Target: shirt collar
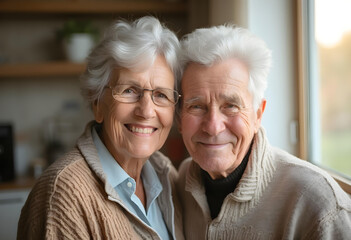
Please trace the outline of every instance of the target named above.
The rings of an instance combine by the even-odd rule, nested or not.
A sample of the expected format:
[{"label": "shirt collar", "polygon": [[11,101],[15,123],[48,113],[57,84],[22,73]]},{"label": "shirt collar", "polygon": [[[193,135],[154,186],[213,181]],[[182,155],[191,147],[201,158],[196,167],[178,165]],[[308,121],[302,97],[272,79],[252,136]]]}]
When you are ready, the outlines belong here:
[{"label": "shirt collar", "polygon": [[[122,183],[130,177],[118,163],[113,157],[104,144],[101,140],[97,132],[95,126],[92,129],[92,135],[94,143],[95,143],[98,154],[103,170],[106,175],[108,183],[114,188]],[[144,188],[149,190],[146,192],[148,199],[152,201],[157,197],[162,190],[162,185],[158,177],[156,172],[148,160],[144,165],[141,174],[143,178]]]},{"label": "shirt collar", "polygon": [[95,143],[98,154],[103,170],[106,175],[108,183],[114,188],[120,184],[124,181],[129,178],[129,176],[118,163],[112,156],[103,143],[100,138],[94,126],[92,129],[92,135],[94,143]]}]

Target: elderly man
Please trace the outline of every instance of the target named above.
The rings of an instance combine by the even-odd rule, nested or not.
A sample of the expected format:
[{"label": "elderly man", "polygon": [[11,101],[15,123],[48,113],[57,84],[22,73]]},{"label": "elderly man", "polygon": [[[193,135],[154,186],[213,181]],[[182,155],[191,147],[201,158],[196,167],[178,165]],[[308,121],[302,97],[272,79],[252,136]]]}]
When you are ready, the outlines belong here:
[{"label": "elderly man", "polygon": [[179,170],[180,177],[178,186],[184,209],[184,228],[186,239],[351,239],[351,199],[329,175],[320,169],[281,150],[270,146],[261,123],[266,104],[264,92],[271,61],[271,54],[265,43],[244,29],[228,25],[196,30],[182,39],[184,73],[181,81],[182,99],[180,110],[180,128],[184,142],[191,157],[183,162]]}]

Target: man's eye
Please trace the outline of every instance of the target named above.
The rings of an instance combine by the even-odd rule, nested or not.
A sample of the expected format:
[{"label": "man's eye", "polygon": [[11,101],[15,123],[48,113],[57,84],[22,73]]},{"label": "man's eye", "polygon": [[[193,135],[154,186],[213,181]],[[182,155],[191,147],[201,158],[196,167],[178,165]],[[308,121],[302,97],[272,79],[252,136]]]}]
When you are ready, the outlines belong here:
[{"label": "man's eye", "polygon": [[205,113],[206,111],[206,106],[198,104],[192,104],[194,105],[190,105],[186,107],[187,112],[191,114],[196,114],[196,115]]},{"label": "man's eye", "polygon": [[226,104],[223,106],[222,107],[223,110],[228,113],[236,113],[240,111],[240,107],[236,104],[233,104],[229,103],[227,104]]},{"label": "man's eye", "polygon": [[195,109],[193,110],[198,109],[203,109],[203,106],[199,105],[191,105],[187,107],[189,108],[187,109]]},{"label": "man's eye", "polygon": [[237,105],[233,104],[227,104],[226,103],[225,108],[232,109],[239,109],[239,107]]}]

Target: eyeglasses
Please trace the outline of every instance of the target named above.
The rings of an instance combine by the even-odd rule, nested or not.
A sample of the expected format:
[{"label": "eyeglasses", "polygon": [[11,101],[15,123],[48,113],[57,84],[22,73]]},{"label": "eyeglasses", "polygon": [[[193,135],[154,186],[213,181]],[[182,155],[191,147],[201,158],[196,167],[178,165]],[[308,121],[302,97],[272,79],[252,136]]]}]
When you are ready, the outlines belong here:
[{"label": "eyeglasses", "polygon": [[124,84],[120,84],[113,87],[109,86],[104,87],[111,89],[113,98],[118,101],[124,103],[137,103],[144,94],[144,91],[151,91],[151,98],[154,104],[158,106],[165,107],[172,106],[176,104],[181,96],[177,91],[170,89],[165,88],[149,89],[145,89],[137,86]]}]

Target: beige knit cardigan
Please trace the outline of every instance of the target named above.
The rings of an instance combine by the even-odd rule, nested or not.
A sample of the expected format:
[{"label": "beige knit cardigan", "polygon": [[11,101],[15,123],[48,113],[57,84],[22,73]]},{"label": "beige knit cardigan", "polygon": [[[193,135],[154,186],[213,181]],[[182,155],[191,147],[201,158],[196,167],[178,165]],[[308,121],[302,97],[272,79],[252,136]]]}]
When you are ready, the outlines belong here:
[{"label": "beige knit cardigan", "polygon": [[[77,142],[77,147],[49,167],[39,179],[32,190],[22,210],[18,226],[18,239],[142,239],[159,239],[157,233],[123,207],[115,190],[109,185],[103,172],[91,134],[91,122],[87,127],[85,132]],[[168,171],[172,188],[172,194],[175,210],[175,234],[178,239],[183,239],[181,213],[177,197],[173,187],[177,174],[169,159],[157,152],[149,159],[157,173]],[[171,222],[170,216],[164,216],[165,221]],[[162,205],[168,202],[158,202]],[[160,198],[162,199],[162,192]]]}]

